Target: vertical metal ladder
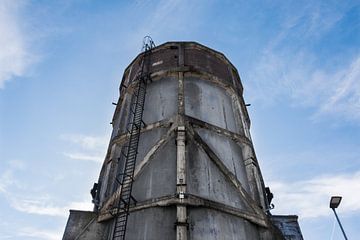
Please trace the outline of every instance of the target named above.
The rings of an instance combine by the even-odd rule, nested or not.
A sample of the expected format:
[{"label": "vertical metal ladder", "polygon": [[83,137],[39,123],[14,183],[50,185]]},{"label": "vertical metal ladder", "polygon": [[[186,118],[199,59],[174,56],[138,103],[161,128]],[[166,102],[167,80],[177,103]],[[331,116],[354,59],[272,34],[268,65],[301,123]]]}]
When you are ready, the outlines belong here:
[{"label": "vertical metal ladder", "polygon": [[114,240],[124,240],[125,236],[131,200],[134,199],[131,195],[136,161],[141,128],[145,124],[142,119],[143,115],[145,100],[147,83],[150,79],[150,74],[149,70],[150,64],[150,57],[152,48],[155,47],[154,43],[151,38],[147,36],[144,40],[142,49],[143,53],[142,60],[139,73],[137,73],[135,90],[130,109],[129,130],[128,128],[129,137],[128,144],[126,148],[124,171],[120,174],[121,178],[120,181],[117,175],[116,179],[121,186],[121,191],[117,206],[117,211],[115,215],[115,220],[112,238]]}]

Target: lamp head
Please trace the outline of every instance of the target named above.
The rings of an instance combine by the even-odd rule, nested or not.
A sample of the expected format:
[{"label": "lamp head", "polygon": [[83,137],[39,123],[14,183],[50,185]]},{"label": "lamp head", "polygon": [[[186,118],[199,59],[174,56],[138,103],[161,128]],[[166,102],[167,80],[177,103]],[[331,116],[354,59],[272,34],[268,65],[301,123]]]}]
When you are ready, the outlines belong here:
[{"label": "lamp head", "polygon": [[334,209],[338,207],[341,201],[342,197],[340,196],[332,196],[330,200],[330,208],[333,209]]}]

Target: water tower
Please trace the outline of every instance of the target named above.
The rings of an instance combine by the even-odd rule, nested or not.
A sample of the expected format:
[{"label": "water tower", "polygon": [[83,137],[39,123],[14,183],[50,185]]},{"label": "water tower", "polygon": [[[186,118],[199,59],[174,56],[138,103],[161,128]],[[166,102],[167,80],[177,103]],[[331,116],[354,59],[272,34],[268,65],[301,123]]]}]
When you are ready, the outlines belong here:
[{"label": "water tower", "polygon": [[125,70],[120,87],[120,95],[112,121],[113,130],[108,149],[100,174],[99,180],[91,191],[95,207],[93,212],[71,210],[63,239],[125,239],[129,240],[150,239],[174,239],[178,240],[195,239],[217,240],[224,239],[302,239],[296,216],[272,216],[269,211],[272,193],[265,187],[250,135],[250,121],[243,97],[243,89],[238,72],[229,60],[221,53],[195,42],[169,42],[155,47],[151,39],[146,38],[142,53],[137,56]]}]

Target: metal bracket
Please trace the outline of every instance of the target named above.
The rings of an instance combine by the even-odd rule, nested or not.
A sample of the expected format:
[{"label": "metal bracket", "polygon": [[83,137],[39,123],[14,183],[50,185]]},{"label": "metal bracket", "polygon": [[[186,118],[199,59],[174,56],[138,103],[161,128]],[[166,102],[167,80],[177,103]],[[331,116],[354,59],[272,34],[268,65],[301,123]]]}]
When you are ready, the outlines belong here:
[{"label": "metal bracket", "polygon": [[132,194],[130,197],[133,201],[135,206],[136,206],[137,202],[138,202],[133,196]]},{"label": "metal bracket", "polygon": [[189,228],[189,223],[187,222],[180,222],[176,221],[174,224],[174,226],[175,230],[177,226],[186,226],[188,230]]},{"label": "metal bracket", "polygon": [[180,192],[179,192],[176,194],[177,198],[182,199],[188,198],[187,193],[186,193],[182,191]]}]

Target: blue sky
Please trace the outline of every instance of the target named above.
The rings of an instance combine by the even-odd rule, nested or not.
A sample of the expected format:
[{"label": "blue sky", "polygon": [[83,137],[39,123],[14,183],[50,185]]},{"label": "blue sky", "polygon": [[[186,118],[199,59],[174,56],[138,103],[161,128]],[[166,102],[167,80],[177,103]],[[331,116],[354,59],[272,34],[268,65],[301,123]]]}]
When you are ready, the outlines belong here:
[{"label": "blue sky", "polygon": [[338,211],[349,239],[357,239],[360,213],[360,3],[356,1],[219,1],[212,0],[184,1],[96,1],[84,0],[54,1],[0,0],[0,239],[59,239],[64,229],[69,209],[91,209],[89,190],[97,179],[111,132],[111,119],[115,107],[110,103],[118,99],[118,87],[125,67],[139,53],[143,36],[151,34],[156,44],[177,40],[196,41],[224,53],[238,69],[244,86],[246,102],[251,103],[250,112],[253,140],[266,185],[270,186],[275,196],[273,214],[298,214],[305,239],[342,239],[341,233],[328,206],[330,196],[336,194],[344,197]]}]

